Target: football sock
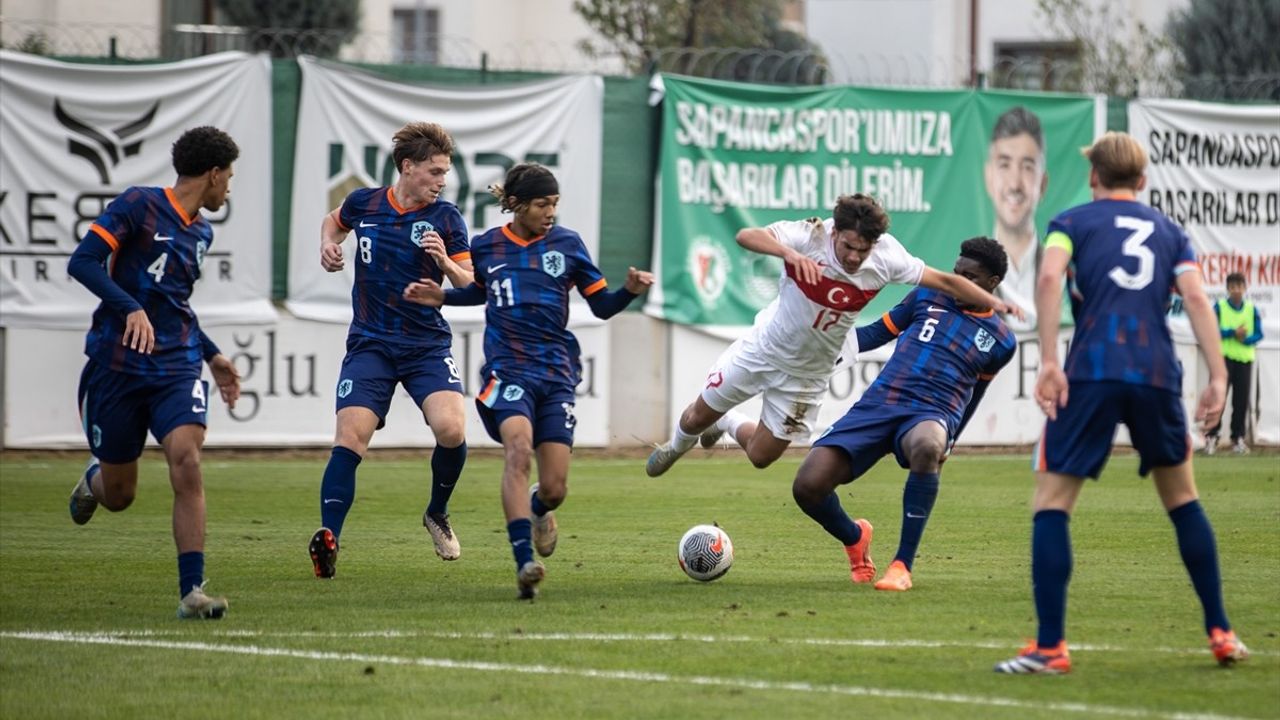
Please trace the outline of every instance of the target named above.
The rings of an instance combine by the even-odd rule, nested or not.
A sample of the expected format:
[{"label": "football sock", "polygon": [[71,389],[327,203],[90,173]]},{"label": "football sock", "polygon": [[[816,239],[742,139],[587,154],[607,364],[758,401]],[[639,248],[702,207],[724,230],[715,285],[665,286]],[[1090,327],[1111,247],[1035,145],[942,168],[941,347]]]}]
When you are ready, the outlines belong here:
[{"label": "football sock", "polygon": [[177,558],[180,583],[180,598],[185,597],[192,589],[201,585],[203,581],[204,559],[203,552],[193,551],[178,554]]},{"label": "football sock", "polygon": [[752,422],[749,417],[734,410],[730,410],[716,422],[716,427],[724,431],[744,448],[747,444],[738,438],[738,432],[743,424]]},{"label": "football sock", "polygon": [[1034,600],[1039,621],[1038,646],[1042,648],[1056,648],[1064,637],[1065,612],[1067,589],[1073,562],[1069,528],[1069,515],[1063,510],[1042,510],[1034,514],[1032,534],[1032,576]]},{"label": "football sock", "polygon": [[917,552],[918,546],[939,491],[939,473],[916,473],[912,472],[908,475],[903,494],[903,516],[900,541],[895,559],[901,561],[910,571]]},{"label": "football sock", "polygon": [[699,434],[690,435],[683,430],[677,421],[673,436],[670,441],[673,448],[683,453],[689,450],[698,442]]},{"label": "football sock", "polygon": [[433,452],[431,459],[432,482],[431,497],[427,509],[428,513],[437,514],[447,513],[448,502],[459,478],[467,457],[467,446],[465,442],[453,448],[447,448],[437,445]]},{"label": "football sock", "polygon": [[1230,630],[1223,603],[1215,536],[1211,525],[1198,500],[1193,500],[1168,512],[1174,525],[1181,556],[1203,608],[1206,634],[1214,627]]},{"label": "football sock", "polygon": [[531,496],[531,509],[534,515],[541,517],[552,510],[553,508],[545,504],[541,499],[539,493],[533,493]]},{"label": "football sock", "polygon": [[354,500],[356,477],[356,470],[362,459],[360,455],[349,449],[341,446],[335,446],[325,470],[321,486],[321,513],[322,525],[330,530],[336,538],[340,536],[344,522]]},{"label": "football sock", "polygon": [[519,518],[508,523],[507,530],[512,549],[517,571],[526,563],[533,560],[532,533],[532,521],[527,518]]},{"label": "football sock", "polygon": [[833,492],[817,503],[812,505],[799,504],[802,511],[817,522],[830,534],[846,546],[855,544],[860,540],[862,531],[845,512],[841,506],[836,493]]}]

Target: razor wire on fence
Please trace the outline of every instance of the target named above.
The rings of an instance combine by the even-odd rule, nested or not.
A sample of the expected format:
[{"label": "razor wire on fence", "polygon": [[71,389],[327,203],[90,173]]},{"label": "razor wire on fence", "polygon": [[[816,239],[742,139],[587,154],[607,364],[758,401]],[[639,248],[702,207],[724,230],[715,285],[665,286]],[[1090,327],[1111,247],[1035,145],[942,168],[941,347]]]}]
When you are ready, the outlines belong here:
[{"label": "razor wire on fence", "polygon": [[[283,59],[310,54],[354,63],[419,65],[500,71],[640,75],[657,71],[733,81],[785,85],[855,85],[943,88],[984,87],[1039,91],[1092,92],[1084,65],[1078,59],[997,55],[989,69],[979,70],[968,57],[948,57],[914,52],[829,54],[812,49],[788,51],[766,48],[722,47],[693,48],[683,47],[644,49],[636,59],[589,53],[571,43],[542,42],[487,51],[471,38],[444,34],[354,33],[346,29],[323,30],[182,24],[160,27],[131,24],[72,23],[0,19],[0,46],[41,55],[128,61],[178,60],[231,50],[266,53]],[[1280,102],[1280,73],[1234,77],[1163,78],[1157,85],[1132,79],[1133,94],[1208,100]],[[1122,89],[1107,94],[1129,94]]]}]

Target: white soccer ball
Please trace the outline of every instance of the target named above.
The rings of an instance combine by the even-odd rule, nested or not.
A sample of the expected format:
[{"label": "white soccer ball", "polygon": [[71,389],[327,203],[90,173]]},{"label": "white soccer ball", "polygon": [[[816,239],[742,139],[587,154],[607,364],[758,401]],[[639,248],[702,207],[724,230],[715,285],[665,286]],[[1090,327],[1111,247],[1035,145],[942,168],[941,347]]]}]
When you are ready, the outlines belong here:
[{"label": "white soccer ball", "polygon": [[677,555],[680,566],[689,577],[702,582],[712,581],[726,574],[732,565],[734,557],[732,542],[727,534],[716,525],[696,525],[687,531],[679,542]]}]

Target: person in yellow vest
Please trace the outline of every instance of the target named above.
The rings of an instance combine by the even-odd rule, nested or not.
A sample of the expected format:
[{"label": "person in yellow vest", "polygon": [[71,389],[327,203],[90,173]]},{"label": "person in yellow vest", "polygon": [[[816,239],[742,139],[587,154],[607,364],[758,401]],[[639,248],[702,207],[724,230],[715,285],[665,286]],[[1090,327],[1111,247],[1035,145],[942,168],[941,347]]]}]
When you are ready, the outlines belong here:
[{"label": "person in yellow vest", "polygon": [[[1243,297],[1247,289],[1245,275],[1233,272],[1226,279],[1227,297],[1217,301],[1214,306],[1219,322],[1223,350],[1228,372],[1228,387],[1232,395],[1231,436],[1234,452],[1238,454],[1249,453],[1249,448],[1245,441],[1245,432],[1248,413],[1256,345],[1263,336],[1261,319],[1254,304]],[[1217,424],[1205,433],[1205,453],[1212,455],[1216,450],[1221,423],[1221,417]]]}]

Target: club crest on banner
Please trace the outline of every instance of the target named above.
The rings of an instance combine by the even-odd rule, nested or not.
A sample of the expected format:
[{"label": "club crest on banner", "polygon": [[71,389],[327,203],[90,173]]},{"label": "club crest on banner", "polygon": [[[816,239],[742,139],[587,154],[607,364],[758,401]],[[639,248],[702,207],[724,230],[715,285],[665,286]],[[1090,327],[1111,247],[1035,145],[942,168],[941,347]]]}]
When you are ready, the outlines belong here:
[{"label": "club crest on banner", "polygon": [[729,259],[727,252],[719,245],[706,236],[699,236],[691,242],[687,260],[687,268],[698,296],[704,305],[709,306],[715,303],[723,293],[727,282]]}]

